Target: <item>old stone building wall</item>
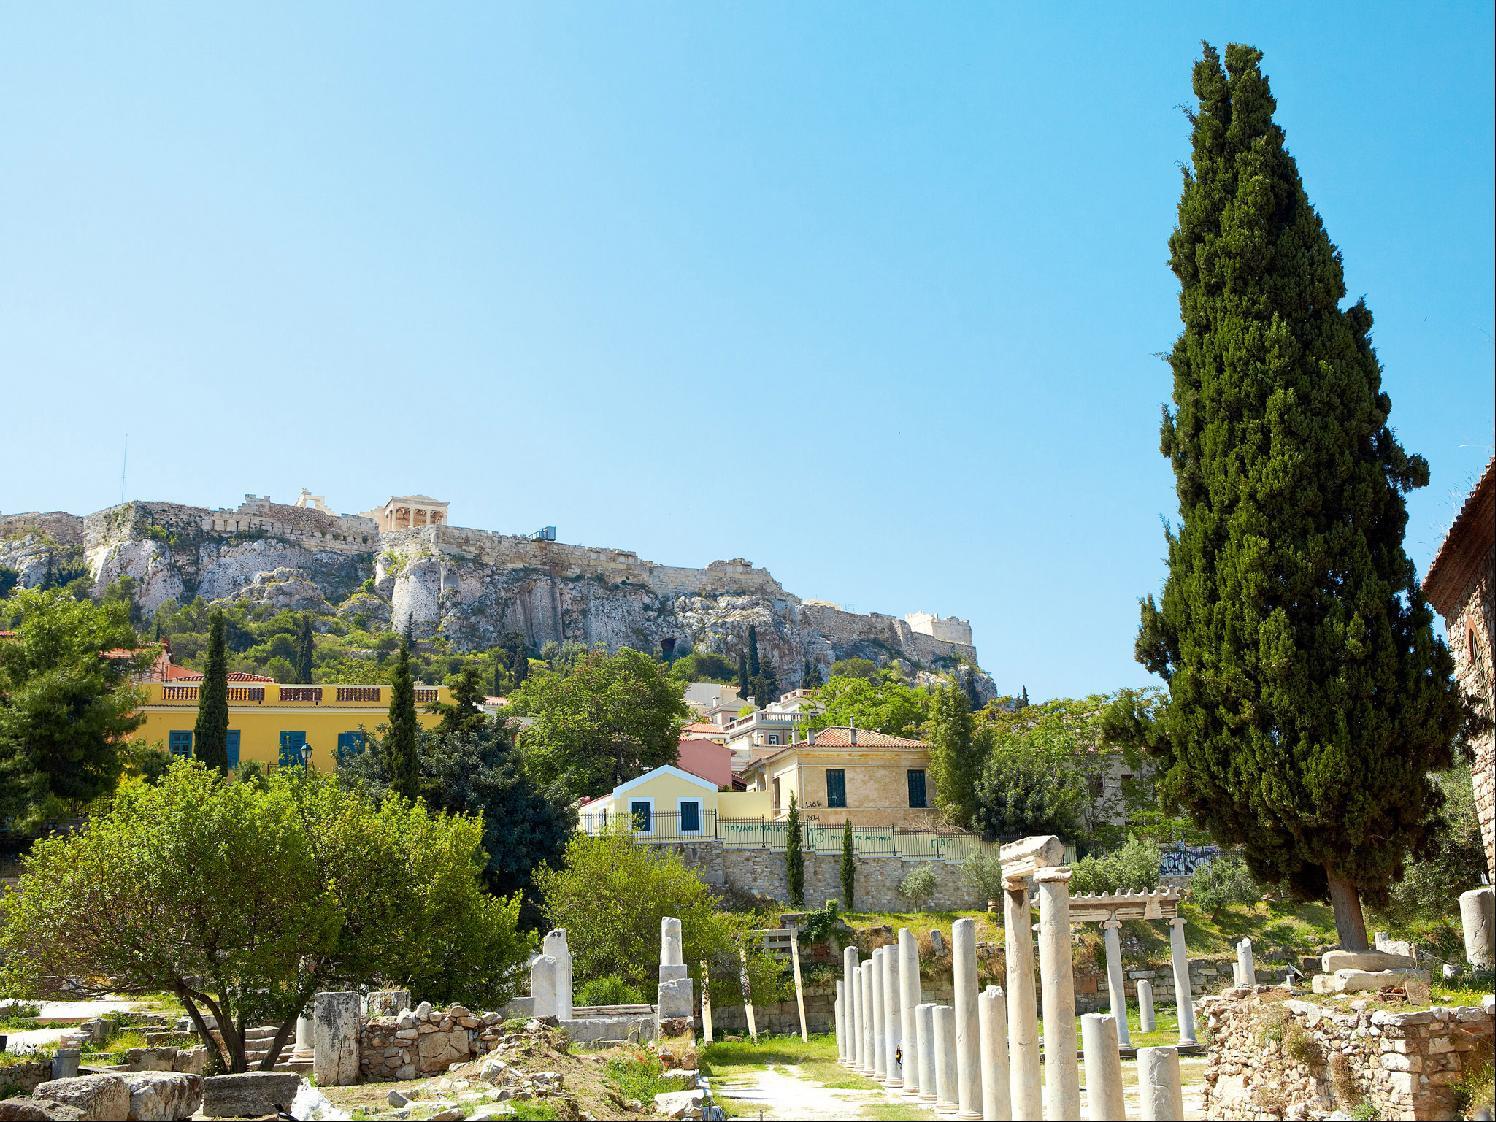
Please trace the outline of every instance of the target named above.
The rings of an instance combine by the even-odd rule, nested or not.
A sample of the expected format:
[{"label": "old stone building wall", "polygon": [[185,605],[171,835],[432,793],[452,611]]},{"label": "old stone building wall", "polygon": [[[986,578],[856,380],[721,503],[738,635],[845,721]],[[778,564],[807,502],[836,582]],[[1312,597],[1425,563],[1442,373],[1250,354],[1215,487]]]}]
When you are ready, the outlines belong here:
[{"label": "old stone building wall", "polygon": [[1259,986],[1251,990],[1235,990],[1200,1001],[1199,1017],[1206,1026],[1209,1048],[1205,1084],[1206,1118],[1215,1119],[1366,1117],[1445,1120],[1456,1116],[1455,1085],[1491,1059],[1493,1040],[1492,998],[1483,1007],[1438,1007],[1405,1013],[1366,1009],[1341,1011],[1291,997],[1283,991]]},{"label": "old stone building wall", "polygon": [[475,1013],[457,1004],[443,1011],[423,1002],[414,1009],[407,1009],[395,1015],[369,1017],[362,1022],[360,1030],[360,1075],[367,1080],[403,1080],[445,1072],[449,1067],[492,1051],[500,1036],[501,1013]]},{"label": "old stone building wall", "polygon": [[[1493,597],[1492,574],[1489,568],[1471,588],[1459,611],[1447,623],[1449,645],[1456,663],[1456,674],[1465,693],[1490,722],[1493,717],[1493,691],[1496,687],[1496,669],[1493,665],[1492,637],[1496,634],[1496,601]],[[1488,874],[1496,883],[1496,726],[1490,725],[1473,740],[1472,779],[1486,857]]]}]

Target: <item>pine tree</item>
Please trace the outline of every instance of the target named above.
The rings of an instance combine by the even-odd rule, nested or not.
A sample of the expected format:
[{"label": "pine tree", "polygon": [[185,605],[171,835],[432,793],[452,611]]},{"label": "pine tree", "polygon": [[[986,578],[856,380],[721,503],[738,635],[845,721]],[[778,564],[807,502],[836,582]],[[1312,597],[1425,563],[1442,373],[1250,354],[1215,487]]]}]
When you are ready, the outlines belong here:
[{"label": "pine tree", "polygon": [[929,771],[937,809],[955,826],[968,827],[976,810],[976,788],[985,758],[982,738],[978,735],[965,690],[953,679],[937,689],[931,711],[929,740],[930,746]]},{"label": "pine tree", "polygon": [[479,707],[484,699],[481,676],[476,666],[469,666],[463,669],[452,686],[452,703],[441,707],[440,730],[445,736],[463,732],[474,732],[482,728],[488,718]]},{"label": "pine tree", "polygon": [[1346,308],[1341,258],[1307,197],[1279,126],[1258,50],[1233,43],[1222,60],[1208,44],[1194,70],[1193,151],[1170,244],[1184,327],[1171,355],[1174,410],[1164,412],[1160,448],[1174,468],[1181,521],[1167,536],[1169,572],[1160,601],[1143,601],[1138,660],[1168,683],[1169,695],[1151,737],[1163,761],[1165,789],[1222,843],[1242,846],[1253,873],[1264,882],[1286,881],[1304,898],[1331,898],[1343,947],[1366,947],[1361,901],[1382,902],[1408,851],[1422,841],[1438,795],[1426,774],[1448,766],[1465,717],[1446,648],[1431,632],[1431,616],[1403,547],[1406,492],[1428,483],[1427,462],[1405,452],[1388,426],[1390,406],[1370,339],[1371,315],[1362,301]]},{"label": "pine tree", "polygon": [[849,819],[844,822],[840,868],[840,879],[845,909],[851,911],[854,907],[854,895],[856,867],[852,825]]},{"label": "pine tree", "polygon": [[799,907],[804,905],[804,858],[802,848],[802,835],[798,807],[795,793],[791,791],[787,824],[785,857],[788,893],[791,905]]},{"label": "pine tree", "polygon": [[202,682],[199,688],[199,707],[193,735],[194,756],[206,766],[225,774],[228,770],[227,737],[229,721],[225,624],[222,612],[214,610],[211,618],[207,658]]},{"label": "pine tree", "polygon": [[418,757],[419,726],[417,718],[413,679],[410,664],[409,640],[401,642],[392,676],[388,728],[381,743],[391,790],[409,799],[415,799],[420,793],[420,775]]},{"label": "pine tree", "polygon": [[296,640],[296,652],[295,672],[297,682],[309,684],[313,681],[313,672],[314,637],[311,617],[309,613],[303,613],[299,622]]}]

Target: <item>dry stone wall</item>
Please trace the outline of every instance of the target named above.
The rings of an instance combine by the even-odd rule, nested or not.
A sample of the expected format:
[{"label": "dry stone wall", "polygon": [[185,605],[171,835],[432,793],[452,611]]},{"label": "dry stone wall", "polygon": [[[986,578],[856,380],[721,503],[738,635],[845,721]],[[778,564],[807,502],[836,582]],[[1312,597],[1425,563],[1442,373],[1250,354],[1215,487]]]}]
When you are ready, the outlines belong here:
[{"label": "dry stone wall", "polygon": [[395,1015],[369,1017],[361,1024],[360,1071],[365,1080],[405,1080],[444,1072],[451,1066],[485,1054],[495,1047],[500,1037],[501,1013],[475,1013],[458,1004],[442,1011],[423,1001],[418,1006]]},{"label": "dry stone wall", "polygon": [[1355,1114],[1377,1118],[1442,1119],[1456,1117],[1455,1086],[1478,1066],[1490,1062],[1493,1043],[1492,998],[1482,1007],[1438,1007],[1405,1013],[1363,1008],[1340,1011],[1289,996],[1284,991],[1259,986],[1201,1000],[1198,1011],[1208,1030],[1209,1049],[1205,1083],[1205,1110],[1208,1119],[1321,1119]]}]

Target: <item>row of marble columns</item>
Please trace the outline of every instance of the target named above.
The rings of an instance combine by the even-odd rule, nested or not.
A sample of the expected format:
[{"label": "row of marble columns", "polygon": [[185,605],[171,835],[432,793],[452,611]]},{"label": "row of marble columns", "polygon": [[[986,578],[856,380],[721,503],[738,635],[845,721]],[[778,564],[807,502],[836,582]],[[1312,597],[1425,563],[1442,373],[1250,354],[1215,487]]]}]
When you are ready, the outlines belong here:
[{"label": "row of marble columns", "polygon": [[[1029,880],[1027,876],[1008,880],[1005,903],[1007,987],[978,990],[975,920],[957,919],[952,930],[953,1005],[923,1002],[917,945],[910,929],[900,929],[897,944],[878,948],[863,962],[854,946],[843,950],[843,975],[836,986],[835,1021],[840,1062],[891,1090],[934,1106],[936,1112],[966,1119],[1073,1119],[1081,1117],[1081,1104],[1067,867],[1046,867],[1033,871],[1039,906],[1038,965],[1046,1027],[1041,1064]],[[1120,1044],[1126,1033],[1125,1004],[1120,1015],[1090,1014],[1081,1019],[1088,1113],[1091,1119],[1123,1118]],[[1182,1105],[1178,1052],[1173,1048],[1145,1048],[1138,1051],[1142,1118],[1181,1119]],[[1180,1006],[1181,1036],[1191,1006],[1186,968]],[[1121,987],[1112,993],[1116,1010]]]}]

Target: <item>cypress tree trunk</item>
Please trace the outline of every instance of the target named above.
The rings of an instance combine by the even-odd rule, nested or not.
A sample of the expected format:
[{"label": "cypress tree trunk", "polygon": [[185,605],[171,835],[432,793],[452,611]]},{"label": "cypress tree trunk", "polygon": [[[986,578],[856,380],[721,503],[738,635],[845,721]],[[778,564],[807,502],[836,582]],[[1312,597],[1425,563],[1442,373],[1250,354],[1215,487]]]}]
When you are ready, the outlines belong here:
[{"label": "cypress tree trunk", "polygon": [[195,757],[206,766],[225,774],[228,770],[227,735],[229,720],[227,684],[225,622],[221,612],[215,611],[211,619],[208,653],[203,680],[199,688],[199,708],[194,730],[193,745]]},{"label": "cypress tree trunk", "polygon": [[1169,571],[1160,602],[1144,601],[1137,658],[1170,686],[1153,742],[1164,763],[1163,788],[1222,843],[1240,846],[1259,880],[1288,883],[1303,898],[1332,898],[1342,945],[1365,946],[1361,901],[1381,902],[1440,800],[1426,773],[1449,766],[1466,711],[1404,547],[1405,493],[1428,482],[1426,461],[1403,450],[1392,431],[1364,302],[1346,308],[1341,259],[1304,191],[1254,48],[1232,44],[1222,60],[1208,44],[1194,71],[1193,149],[1170,245],[1184,328],[1171,354],[1175,409],[1164,414],[1160,447],[1175,471],[1181,522],[1167,536]]}]

